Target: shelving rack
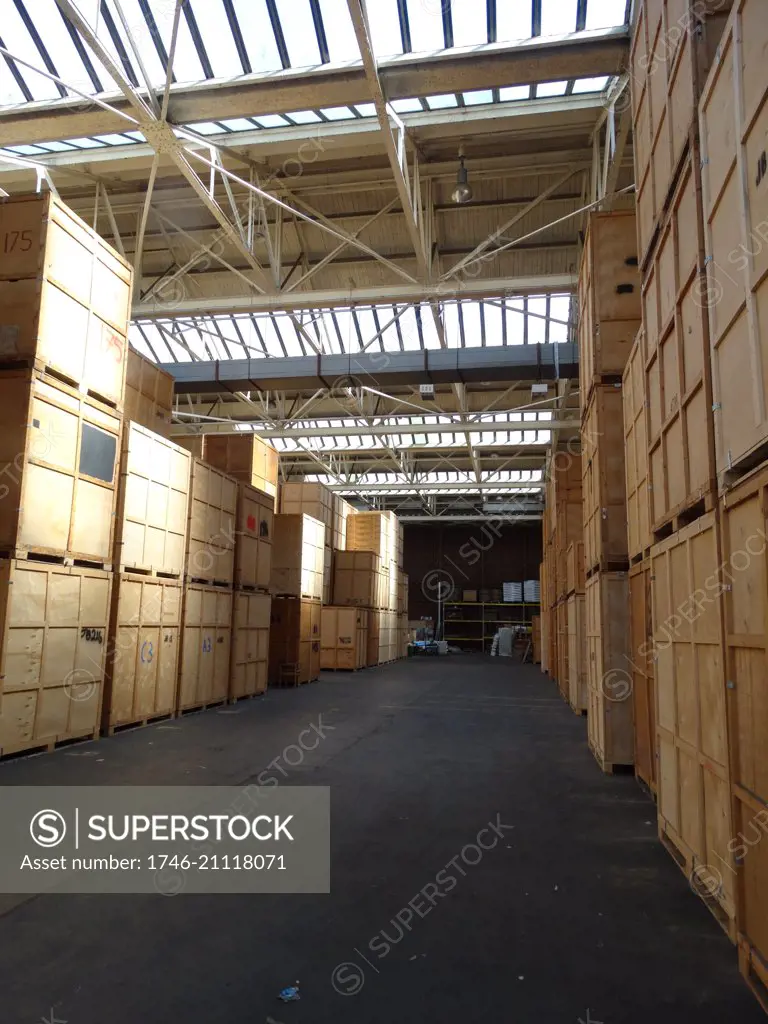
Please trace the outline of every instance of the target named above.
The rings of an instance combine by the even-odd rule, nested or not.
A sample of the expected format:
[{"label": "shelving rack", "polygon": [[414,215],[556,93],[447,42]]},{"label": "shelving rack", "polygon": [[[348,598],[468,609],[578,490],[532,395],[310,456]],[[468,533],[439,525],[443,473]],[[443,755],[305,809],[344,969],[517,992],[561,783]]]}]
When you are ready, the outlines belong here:
[{"label": "shelving rack", "polygon": [[[493,638],[499,627],[524,625],[531,626],[533,616],[539,613],[539,602],[446,602],[444,609],[444,639],[450,643],[460,646],[472,644],[484,652],[490,651]],[[515,617],[508,615],[503,618],[499,617],[499,610],[516,609]]]}]

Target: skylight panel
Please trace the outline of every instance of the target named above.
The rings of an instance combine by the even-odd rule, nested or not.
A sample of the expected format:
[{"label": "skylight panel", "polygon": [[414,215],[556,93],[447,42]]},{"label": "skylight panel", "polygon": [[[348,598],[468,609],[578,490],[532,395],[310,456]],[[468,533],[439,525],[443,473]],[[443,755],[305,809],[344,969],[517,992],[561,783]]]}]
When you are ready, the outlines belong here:
[{"label": "skylight panel", "polygon": [[367,5],[367,9],[371,36],[371,41],[375,56],[379,58],[401,54],[403,49],[398,13],[397,0],[375,0],[377,2]]},{"label": "skylight panel", "polygon": [[[187,0],[194,15],[215,78],[228,78],[243,70],[233,33],[230,29],[222,0]],[[181,22],[185,20],[182,13]],[[173,66],[176,70],[176,61]]]},{"label": "skylight panel", "polygon": [[464,101],[467,105],[475,105],[493,103],[493,94],[492,90],[478,90],[476,91],[466,92],[462,93]]},{"label": "skylight panel", "polygon": [[395,112],[399,114],[420,111],[423,109],[419,100],[415,98],[405,98],[401,99],[396,99],[390,102],[390,105]]},{"label": "skylight panel", "polygon": [[481,347],[482,342],[479,304],[475,301],[462,302],[462,313],[464,324],[464,328],[465,344],[467,348]]},{"label": "skylight panel", "polygon": [[[454,43],[455,47],[468,47],[487,43],[487,25],[484,11],[480,10],[477,0],[452,0],[451,9]],[[439,4],[434,4],[435,9],[439,8]],[[500,6],[504,6],[503,2]]]},{"label": "skylight panel", "polygon": [[222,119],[220,123],[233,132],[250,131],[258,130],[254,124],[246,118],[242,118],[226,119]]},{"label": "skylight panel", "polygon": [[483,307],[485,323],[486,341],[486,345],[492,347],[497,347],[503,345],[504,341],[503,334],[503,311],[498,305],[484,302]]},{"label": "skylight panel", "polygon": [[120,134],[113,133],[113,134],[100,135],[92,137],[95,141],[114,146],[129,145],[131,144],[131,140],[126,138]]},{"label": "skylight panel", "polygon": [[565,95],[567,84],[564,80],[559,82],[553,82],[541,83],[537,85],[537,97],[552,97]]},{"label": "skylight panel", "polygon": [[512,299],[506,301],[507,345],[517,345],[525,343],[525,330],[524,301],[521,299]]},{"label": "skylight panel", "polygon": [[458,304],[454,302],[444,304],[443,315],[444,330],[447,344],[449,348],[456,348],[461,347],[461,343],[458,312]]},{"label": "skylight panel", "polygon": [[[511,2],[496,3],[496,35],[498,43],[507,43],[521,41],[530,37],[531,33],[531,23],[529,11],[521,14],[520,4]],[[526,0],[526,6],[530,6],[533,0]]]},{"label": "skylight panel", "polygon": [[84,149],[103,148],[105,144],[98,141],[94,138],[86,137],[81,138],[74,138],[66,140],[72,145],[78,148]]},{"label": "skylight panel", "polygon": [[286,115],[292,121],[298,124],[312,124],[321,122],[322,118],[314,111],[310,110],[293,112]]},{"label": "skylight panel", "polygon": [[[86,67],[77,51],[60,12],[54,0],[35,0],[34,5],[27,1],[26,7],[32,18],[36,29],[56,69],[56,73],[66,82],[87,95],[94,94],[95,88]],[[39,54],[32,62],[39,67],[45,67]],[[5,38],[6,46],[10,46],[6,38],[4,19],[0,34]],[[113,85],[111,78],[101,82],[106,89]]]},{"label": "skylight panel", "polygon": [[320,7],[328,45],[330,60],[335,63],[357,61],[361,59],[354,30],[346,0],[320,0]]},{"label": "skylight panel", "polygon": [[348,119],[352,119],[355,116],[352,110],[346,106],[340,106],[342,107],[320,108],[322,114],[330,120],[335,121]]},{"label": "skylight panel", "polygon": [[336,309],[335,314],[336,320],[341,338],[342,352],[347,353],[359,351],[359,346],[355,329],[351,313],[349,309]]},{"label": "skylight panel", "polygon": [[[0,55],[0,105],[12,105],[25,102],[25,96],[14,78],[5,60],[4,56]],[[19,72],[24,70],[17,65]]]},{"label": "skylight panel", "polygon": [[376,106],[372,103],[363,103],[361,104],[355,104],[355,110],[363,117],[376,117]]},{"label": "skylight panel", "polygon": [[208,135],[221,134],[221,128],[219,125],[212,122],[200,122],[187,125],[190,129],[202,135]]},{"label": "skylight panel", "polygon": [[[309,0],[274,0],[280,20],[292,68],[304,68],[319,65],[322,61]],[[330,28],[326,28],[326,33],[330,35]]]},{"label": "skylight panel", "polygon": [[44,150],[50,152],[64,152],[68,151],[71,152],[75,147],[59,141],[53,141],[49,142],[37,144]]},{"label": "skylight panel", "polygon": [[556,36],[576,31],[578,0],[542,0],[541,23],[541,36]]},{"label": "skylight panel", "polygon": [[253,72],[258,73],[274,72],[283,68],[266,5],[262,0],[233,0],[233,4]]},{"label": "skylight panel", "polygon": [[[45,70],[42,58],[14,5],[6,2],[3,6],[3,17],[0,31],[5,47],[12,53],[37,68]],[[34,100],[52,99],[61,97],[59,91],[54,82],[26,67],[16,64],[32,95]]]},{"label": "skylight panel", "polygon": [[458,104],[455,93],[446,94],[427,97],[426,102],[431,110],[457,107]]},{"label": "skylight panel", "polygon": [[574,83],[572,93],[577,94],[595,92],[602,92],[607,86],[609,79],[607,75],[601,77],[577,79]]},{"label": "skylight panel", "polygon": [[409,351],[417,351],[422,348],[417,326],[414,308],[410,306],[399,320],[403,340],[404,350]]},{"label": "skylight panel", "polygon": [[546,297],[529,297],[528,302],[528,308],[529,312],[539,315],[527,317],[528,344],[543,344],[546,338],[546,316]]},{"label": "skylight panel", "polygon": [[128,136],[139,142],[146,142],[145,136],[141,132],[132,130],[122,133]]},{"label": "skylight panel", "polygon": [[412,52],[432,52],[445,49],[445,41],[443,29],[442,10],[445,0],[432,0],[428,3],[423,0],[407,0],[407,8],[412,48]]},{"label": "skylight panel", "polygon": [[500,88],[499,95],[501,101],[512,101],[525,100],[529,99],[531,90],[529,85],[520,85],[518,86]]},{"label": "skylight panel", "polygon": [[10,153],[15,153],[21,156],[38,156],[45,155],[46,151],[36,146],[24,144],[13,146],[9,146],[5,147],[5,150]]},{"label": "skylight panel", "polygon": [[422,307],[422,331],[424,339],[424,345],[426,349],[439,349],[441,346],[434,318],[431,311],[426,307]]},{"label": "skylight panel", "polygon": [[284,127],[290,126],[289,124],[281,115],[273,114],[268,115],[254,116],[253,120],[257,122],[261,126],[265,128]]},{"label": "skylight panel", "polygon": [[624,25],[626,12],[626,0],[589,0],[587,7],[586,29],[597,29]]},{"label": "skylight panel", "polygon": [[[160,60],[155,43],[137,0],[121,0],[121,7],[124,13],[131,37],[135,43],[151,80],[158,85],[165,82],[166,70]],[[142,85],[144,84],[134,57],[132,60],[132,48],[126,37],[122,22],[112,2],[111,6],[113,19],[128,56]],[[156,22],[161,40],[165,40],[161,25],[167,20],[167,12],[157,11],[152,7],[153,15],[157,14]],[[197,77],[203,77],[200,70]],[[166,15],[162,19],[159,15]],[[103,35],[107,34],[105,29]],[[170,12],[172,17],[172,7]]]}]

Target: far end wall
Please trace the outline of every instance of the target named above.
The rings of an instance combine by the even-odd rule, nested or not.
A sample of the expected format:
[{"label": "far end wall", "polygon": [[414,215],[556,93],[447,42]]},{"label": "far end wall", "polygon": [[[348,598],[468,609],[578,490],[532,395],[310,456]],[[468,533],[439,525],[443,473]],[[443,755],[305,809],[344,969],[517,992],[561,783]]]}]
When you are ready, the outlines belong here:
[{"label": "far end wall", "polygon": [[452,600],[461,600],[463,589],[501,588],[503,582],[538,578],[542,553],[541,524],[534,522],[513,524],[494,521],[439,525],[404,524],[404,571],[409,575],[409,619],[434,615],[438,586],[442,585],[444,593],[453,581],[455,588]]}]

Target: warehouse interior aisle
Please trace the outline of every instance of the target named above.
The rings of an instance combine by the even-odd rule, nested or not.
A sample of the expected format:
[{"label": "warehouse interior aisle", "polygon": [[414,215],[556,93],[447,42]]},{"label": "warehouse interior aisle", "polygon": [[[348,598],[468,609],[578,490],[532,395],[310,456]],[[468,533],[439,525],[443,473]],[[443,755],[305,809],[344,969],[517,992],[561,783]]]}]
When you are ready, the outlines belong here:
[{"label": "warehouse interior aisle", "polygon": [[[764,1020],[761,1010],[739,977],[730,943],[657,840],[655,808],[631,776],[603,776],[584,743],[584,721],[572,714],[537,668],[468,656],[400,662],[361,674],[324,674],[320,685],[270,692],[263,698],[39,757],[0,763],[0,785],[81,784],[247,784],[265,770],[285,785],[328,785],[332,791],[332,894],[328,896],[58,896],[0,897],[0,1020],[14,1023],[56,1019],[79,1024],[286,1022],[465,1022],[502,1021],[625,1024]],[[302,1001],[283,1006],[277,993],[299,979]],[[303,754],[297,744],[301,733],[314,725],[317,747]]]}]

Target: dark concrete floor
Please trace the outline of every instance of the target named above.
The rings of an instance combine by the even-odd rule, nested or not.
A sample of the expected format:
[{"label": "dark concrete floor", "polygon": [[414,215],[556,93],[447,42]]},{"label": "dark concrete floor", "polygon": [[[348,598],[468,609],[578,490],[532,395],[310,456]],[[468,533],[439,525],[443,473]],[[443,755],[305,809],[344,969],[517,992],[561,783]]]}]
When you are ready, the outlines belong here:
[{"label": "dark concrete floor", "polygon": [[[738,975],[734,949],[657,840],[653,806],[632,778],[602,776],[586,747],[585,720],[574,717],[539,670],[493,659],[459,657],[402,662],[356,675],[324,674],[319,685],[269,693],[266,698],[47,755],[0,764],[0,784],[241,784],[253,779],[320,715],[334,730],[283,782],[332,787],[333,893],[329,896],[76,896],[6,897],[0,908],[0,1017],[1,1024],[34,1024],[44,1019],[80,1024],[252,1024],[519,1022],[526,1024],[678,1024],[764,1021],[764,1016]],[[415,916],[408,931],[399,930],[396,916],[451,860],[499,815],[505,836],[472,867],[459,860],[447,871],[457,882],[423,919]],[[285,1006],[276,999],[280,988],[300,979],[303,1000]]]}]

